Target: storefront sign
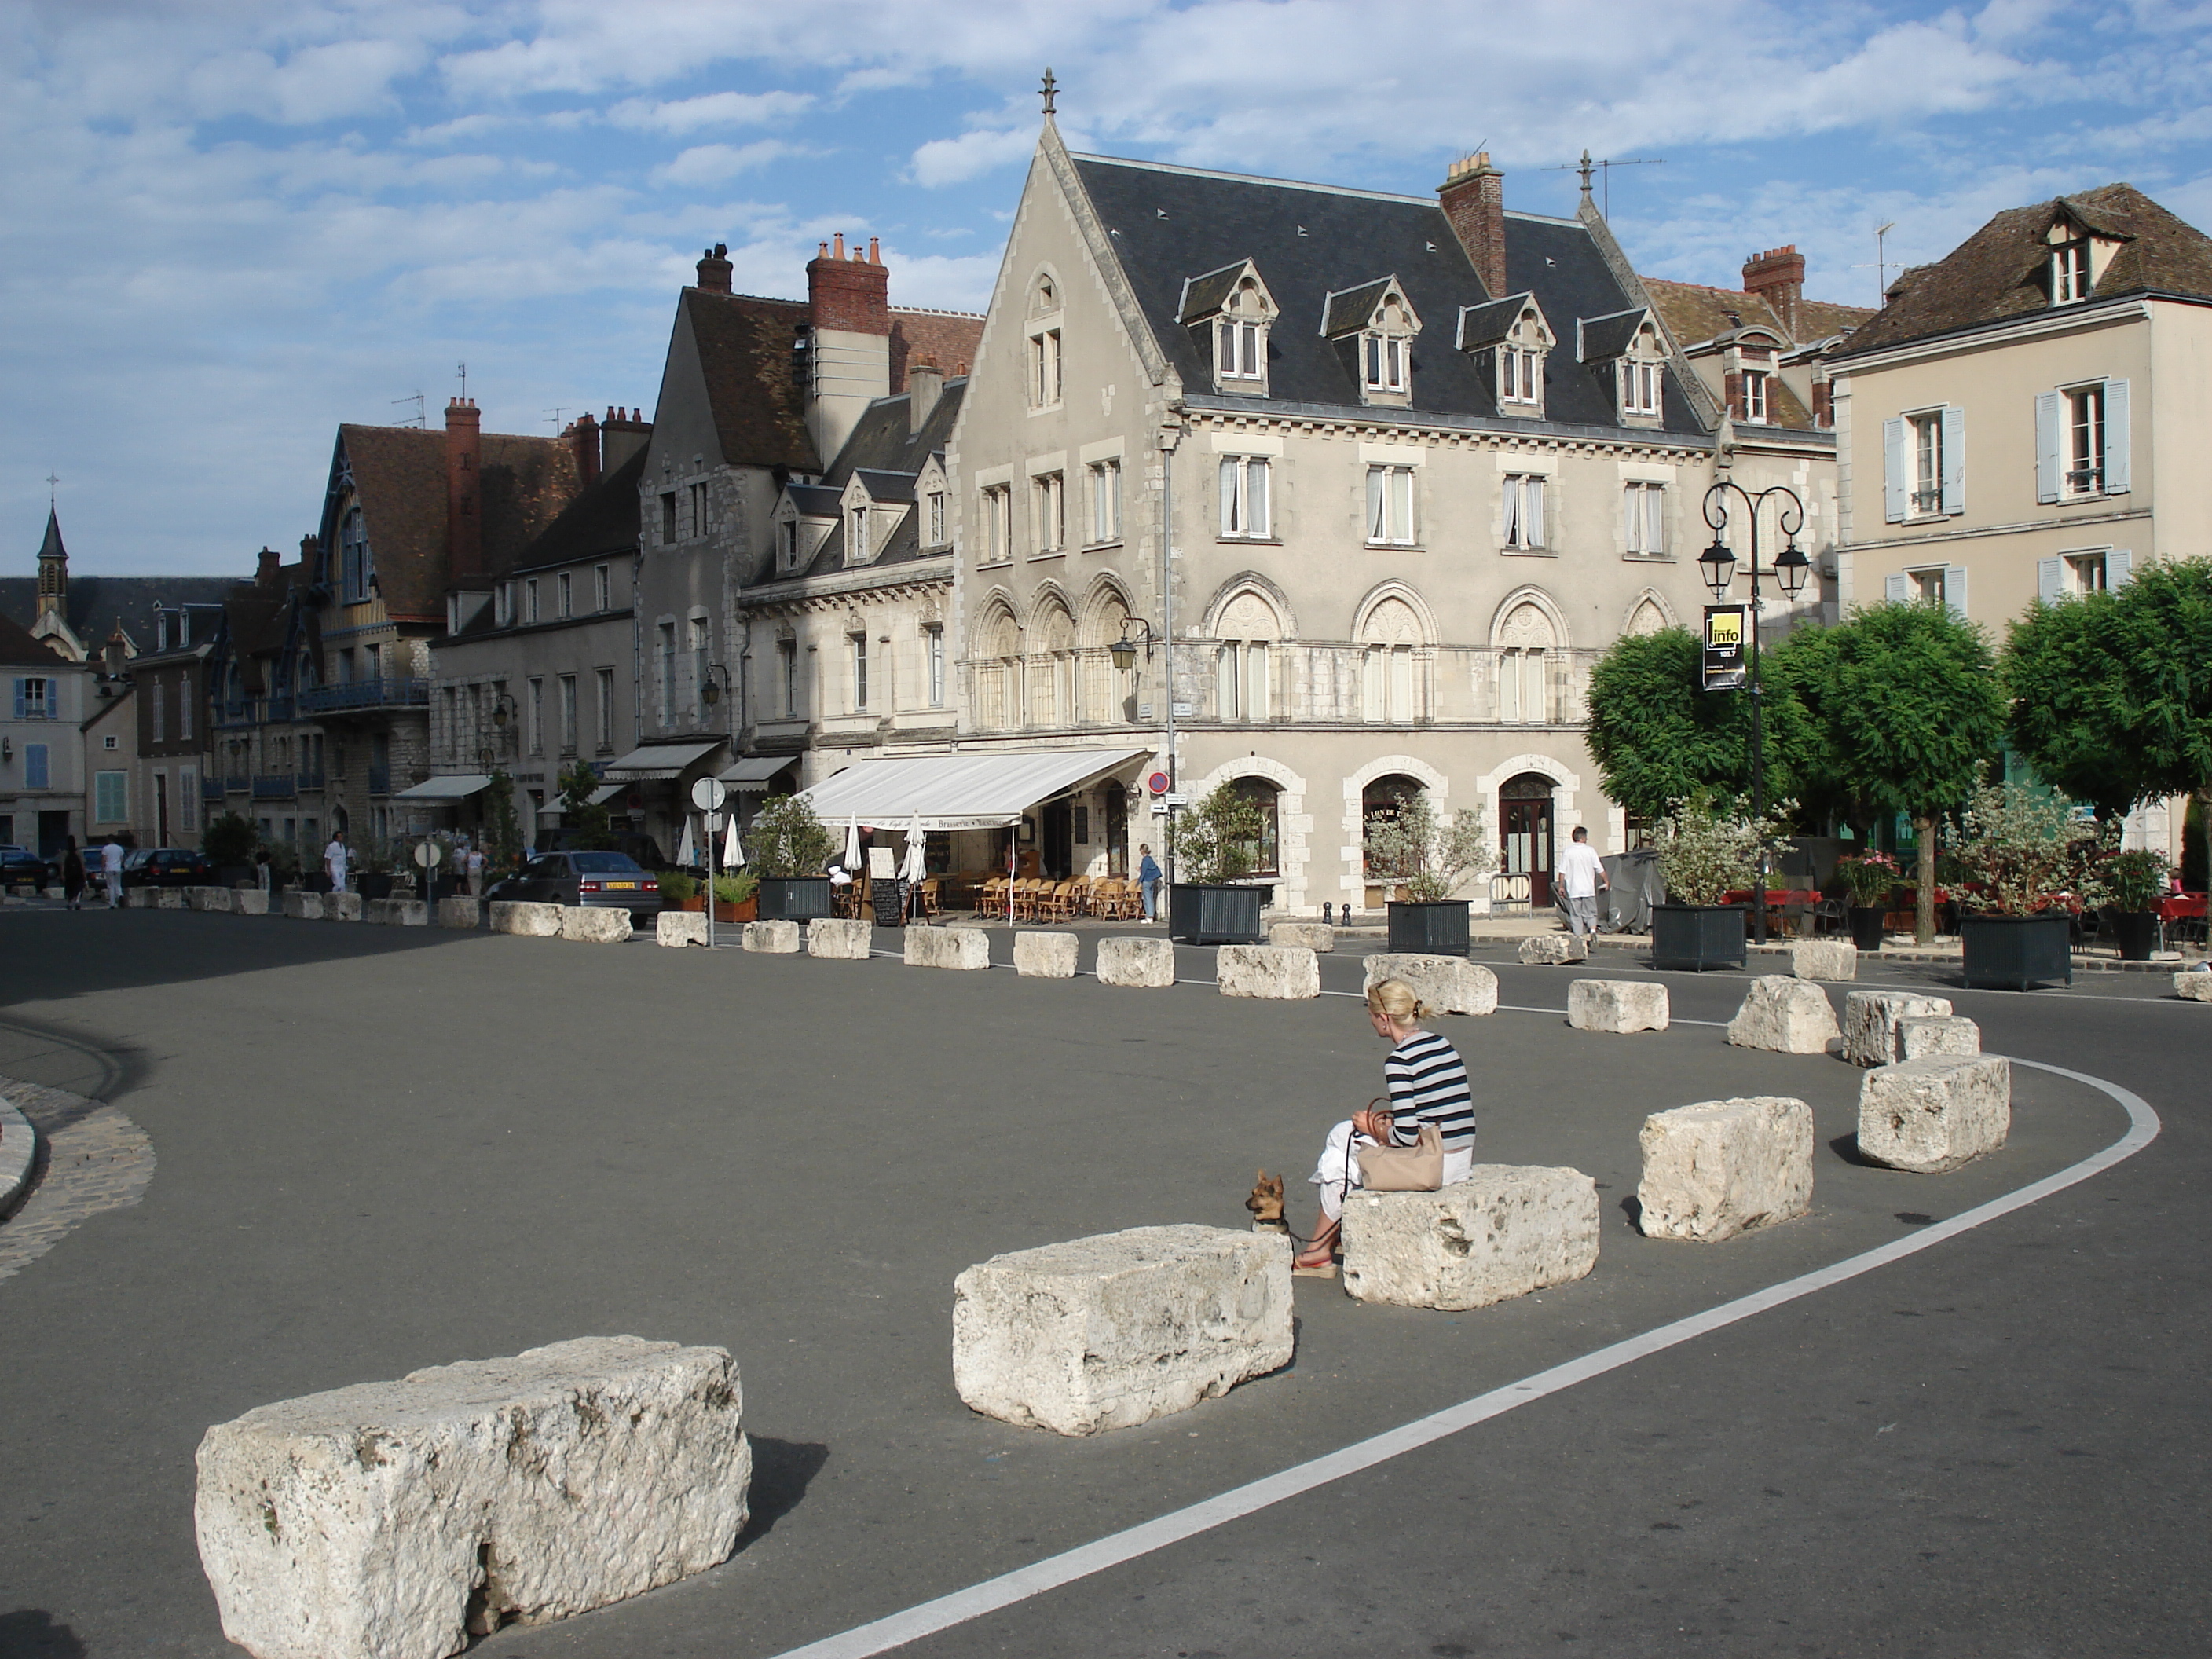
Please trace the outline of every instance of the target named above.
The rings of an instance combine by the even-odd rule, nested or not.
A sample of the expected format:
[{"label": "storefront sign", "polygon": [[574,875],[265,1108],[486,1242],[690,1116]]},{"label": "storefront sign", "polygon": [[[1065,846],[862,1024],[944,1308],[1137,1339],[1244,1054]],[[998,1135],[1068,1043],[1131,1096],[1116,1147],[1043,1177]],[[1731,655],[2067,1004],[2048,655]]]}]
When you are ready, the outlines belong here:
[{"label": "storefront sign", "polygon": [[1702,690],[1708,691],[1740,690],[1746,683],[1747,607],[1740,605],[1721,605],[1705,607],[1702,664]]}]

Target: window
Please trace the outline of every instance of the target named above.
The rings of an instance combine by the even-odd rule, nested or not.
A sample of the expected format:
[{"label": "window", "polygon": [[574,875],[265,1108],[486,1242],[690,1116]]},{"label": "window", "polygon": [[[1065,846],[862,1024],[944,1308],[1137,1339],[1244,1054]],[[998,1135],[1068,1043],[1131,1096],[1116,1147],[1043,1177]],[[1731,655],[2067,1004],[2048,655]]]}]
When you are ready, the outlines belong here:
[{"label": "window", "polygon": [[2130,488],[2130,382],[2115,378],[2039,393],[2035,399],[2038,501],[2047,503],[2127,493]]},{"label": "window", "polygon": [[1507,548],[1528,550],[1544,548],[1544,499],[1545,480],[1542,476],[1507,474],[1503,480],[1503,538]]},{"label": "window", "polygon": [[796,569],[799,562],[799,526],[795,519],[783,520],[778,526],[779,559],[780,568],[787,571]]},{"label": "window", "polygon": [[107,734],[103,737],[102,744],[105,750],[116,750],[118,747],[118,738],[113,734]]},{"label": "window", "polygon": [[1222,457],[1218,469],[1221,534],[1224,538],[1265,539],[1271,535],[1269,461],[1265,458]]},{"label": "window", "polygon": [[708,486],[703,483],[696,483],[689,486],[690,533],[695,538],[705,536],[708,527]]},{"label": "window", "polygon": [[677,496],[673,491],[665,491],[659,495],[660,522],[660,540],[664,545],[672,545],[677,541]]},{"label": "window", "polygon": [[1626,552],[1635,556],[1658,556],[1665,553],[1665,487],[1662,483],[1632,482],[1624,486],[1624,511]]},{"label": "window", "polygon": [[1953,405],[1892,418],[1884,422],[1885,514],[1887,522],[1900,523],[1912,518],[1963,512],[1964,410]]},{"label": "window", "polygon": [[1508,346],[1498,349],[1498,398],[1502,404],[1536,404],[1540,403],[1540,353],[1534,349]]},{"label": "window", "polygon": [[863,634],[852,635],[850,639],[854,696],[853,708],[855,712],[866,712],[869,706],[868,664],[868,640]]},{"label": "window", "polygon": [[55,719],[58,681],[45,677],[15,679],[14,693],[14,717],[19,720]]},{"label": "window", "polygon": [[572,592],[572,578],[569,573],[562,572],[556,576],[556,616],[563,620],[573,615]]},{"label": "window", "polygon": [[2106,390],[2102,383],[2070,390],[2063,393],[2066,467],[2064,493],[2070,495],[2098,494],[2104,492],[2106,434]]},{"label": "window", "polygon": [[1946,599],[1946,569],[1943,566],[1906,572],[1910,586],[1911,597],[1920,601],[1942,604]]},{"label": "window", "polygon": [[1057,471],[1036,476],[1032,479],[1032,498],[1036,534],[1036,550],[1039,555],[1063,552],[1066,544],[1065,475]]},{"label": "window", "polygon": [[1272,782],[1257,777],[1237,780],[1231,786],[1236,795],[1256,811],[1260,831],[1255,839],[1246,844],[1252,860],[1252,875],[1276,876],[1280,874],[1278,788]]},{"label": "window", "polygon": [[540,621],[539,584],[537,579],[527,579],[524,584],[525,598],[525,619],[527,623],[534,625]]},{"label": "window", "polygon": [[595,608],[597,611],[605,612],[611,609],[611,568],[609,565],[602,564],[596,567],[594,573],[595,592]]},{"label": "window", "polygon": [[1263,380],[1266,373],[1262,328],[1259,322],[1223,318],[1218,320],[1215,331],[1216,376],[1218,380]]},{"label": "window", "polygon": [[981,550],[983,563],[1002,563],[1011,557],[1011,486],[998,485],[982,489],[981,499],[984,533]]},{"label": "window", "polygon": [[49,745],[42,743],[30,743],[24,745],[24,787],[30,790],[45,790],[50,787],[49,757]]},{"label": "window", "polygon": [[1943,477],[1941,413],[1929,413],[1909,417],[1913,462],[1913,483],[1911,499],[1911,511],[1916,514],[1936,514],[1942,509]]},{"label": "window", "polygon": [[578,750],[577,676],[565,673],[558,678],[559,713],[561,753],[565,756],[573,756]]},{"label": "window", "polygon": [[1413,509],[1414,469],[1409,466],[1370,465],[1366,473],[1367,542],[1370,544],[1412,545],[1414,541]]},{"label": "window", "polygon": [[1370,331],[1363,336],[1364,387],[1368,392],[1402,392],[1407,390],[1409,378],[1411,340],[1403,337]]},{"label": "window", "polygon": [[782,640],[777,645],[779,673],[781,694],[781,711],[784,718],[796,718],[799,711],[799,698],[798,655],[795,640]]},{"label": "window", "polygon": [[945,703],[945,645],[943,629],[938,626],[925,629],[925,641],[928,707],[939,709]]},{"label": "window", "polygon": [[199,808],[200,792],[198,774],[196,769],[185,768],[179,770],[179,791],[181,829],[196,833],[199,828]]},{"label": "window", "polygon": [[1091,544],[1097,545],[1120,541],[1121,534],[1121,463],[1117,458],[1092,462],[1087,468],[1091,509]]},{"label": "window", "polygon": [[362,650],[364,672],[363,677],[366,681],[374,683],[381,680],[382,645],[373,643],[364,647]]},{"label": "window", "polygon": [[342,597],[348,603],[367,599],[373,572],[372,560],[362,515],[357,507],[348,509],[341,523],[340,538]]},{"label": "window", "polygon": [[1217,668],[1217,697],[1218,717],[1224,720],[1261,722],[1270,719],[1272,699],[1270,645],[1263,641],[1232,641],[1219,647]]},{"label": "window", "polygon": [[513,586],[511,583],[501,582],[495,590],[495,625],[502,628],[511,626],[514,621]]},{"label": "window", "polygon": [[689,703],[695,714],[703,708],[703,691],[708,682],[708,631],[703,621],[694,617],[689,623],[689,643],[691,659],[691,681]]},{"label": "window", "polygon": [[1765,423],[1768,420],[1768,374],[1767,371],[1747,369],[1742,375],[1743,398],[1743,419],[1748,423]]},{"label": "window", "polygon": [[664,727],[674,725],[676,706],[676,629],[672,621],[659,623],[658,629],[659,721]]},{"label": "window", "polygon": [[1662,414],[1662,363],[1624,360],[1620,365],[1621,410],[1624,416],[1656,416]]},{"label": "window", "polygon": [[1041,331],[1029,336],[1030,405],[1036,410],[1058,406],[1061,398],[1061,333],[1057,328]]},{"label": "window", "polygon": [[599,668],[595,671],[595,723],[597,748],[601,752],[610,752],[613,746],[614,671],[611,668]]},{"label": "window", "polygon": [[128,821],[127,774],[120,770],[105,770],[94,774],[94,817],[105,824]]},{"label": "window", "polygon": [[942,490],[930,492],[927,499],[927,518],[928,542],[931,546],[942,546],[948,543],[946,502],[946,494]]},{"label": "window", "polygon": [[2088,240],[2084,239],[2055,248],[2051,255],[2052,300],[2054,304],[2072,303],[2089,298],[2093,289],[2091,250]]},{"label": "window", "polygon": [[194,697],[194,684],[191,669],[187,669],[179,684],[178,708],[178,735],[180,741],[191,741],[193,737],[192,711]]},{"label": "window", "polygon": [[2068,556],[2064,559],[2067,591],[2076,595],[2107,591],[2110,584],[2107,554],[2098,553]]},{"label": "window", "polygon": [[866,563],[871,556],[869,514],[865,505],[854,507],[848,515],[847,558],[848,564]]},{"label": "window", "polygon": [[532,755],[543,755],[543,725],[542,720],[543,679],[532,677],[528,682],[527,731],[526,735],[528,752]]},{"label": "window", "polygon": [[[157,744],[164,742],[165,685],[157,679],[151,688],[150,731],[152,741]],[[114,740],[112,737],[107,739],[108,746],[113,746]]]},{"label": "window", "polygon": [[1894,605],[1919,601],[1942,604],[1956,619],[1967,620],[1967,568],[1958,565],[1941,565],[1895,573],[1885,578],[1885,601]]}]

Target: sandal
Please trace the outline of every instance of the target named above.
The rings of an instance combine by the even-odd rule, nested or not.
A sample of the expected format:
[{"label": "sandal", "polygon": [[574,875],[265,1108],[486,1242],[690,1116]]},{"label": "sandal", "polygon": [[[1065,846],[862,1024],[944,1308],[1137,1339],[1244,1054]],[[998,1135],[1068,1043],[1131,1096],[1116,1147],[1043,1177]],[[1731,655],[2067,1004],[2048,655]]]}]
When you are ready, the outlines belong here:
[{"label": "sandal", "polygon": [[1338,1269],[1333,1253],[1316,1261],[1302,1255],[1293,1256],[1292,1271],[1294,1277],[1310,1277],[1323,1279],[1335,1279]]}]

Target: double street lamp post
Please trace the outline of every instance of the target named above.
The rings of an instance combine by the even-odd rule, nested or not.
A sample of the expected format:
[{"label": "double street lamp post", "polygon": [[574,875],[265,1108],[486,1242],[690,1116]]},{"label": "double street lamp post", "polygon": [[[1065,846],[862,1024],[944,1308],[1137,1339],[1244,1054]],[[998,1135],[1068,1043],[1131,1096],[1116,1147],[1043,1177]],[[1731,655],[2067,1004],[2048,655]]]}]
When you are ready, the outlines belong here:
[{"label": "double street lamp post", "polygon": [[[1704,519],[1715,533],[1715,541],[1698,558],[1700,574],[1717,603],[1726,599],[1738,562],[1724,536],[1731,520],[1731,497],[1741,503],[1747,523],[1750,558],[1749,577],[1748,679],[1752,712],[1752,772],[1754,822],[1764,819],[1765,805],[1759,621],[1763,605],[1762,578],[1773,579],[1784,598],[1794,600],[1802,590],[1810,570],[1810,561],[1795,539],[1804,521],[1802,499],[1787,486],[1775,485],[1753,493],[1724,477],[1711,486],[1703,501]],[[1758,856],[1753,908],[1754,939],[1762,945],[1766,939],[1766,854],[1763,843]],[[1760,565],[1760,518],[1769,500],[1775,501],[1775,526],[1787,539],[1785,546],[1765,568]]]}]

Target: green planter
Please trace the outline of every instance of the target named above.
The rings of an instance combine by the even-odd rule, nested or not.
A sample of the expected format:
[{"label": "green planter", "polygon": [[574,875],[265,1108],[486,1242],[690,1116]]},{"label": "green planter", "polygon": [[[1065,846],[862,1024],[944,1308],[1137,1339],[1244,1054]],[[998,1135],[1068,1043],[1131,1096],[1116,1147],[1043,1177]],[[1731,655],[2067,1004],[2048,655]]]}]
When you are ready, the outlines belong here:
[{"label": "green planter", "polygon": [[1965,985],[1969,988],[2011,988],[2026,990],[2042,981],[2071,984],[2070,918],[2063,910],[2024,916],[2007,915],[1964,916],[1960,921]]},{"label": "green planter", "polygon": [[1390,952],[1467,956],[1470,948],[1470,908],[1467,901],[1440,902],[1390,902],[1388,905],[1388,941]]},{"label": "green planter", "polygon": [[1747,961],[1747,905],[1697,906],[1663,904],[1652,907],[1653,967],[1703,971],[1715,968],[1743,967]]},{"label": "green planter", "polygon": [[1168,933],[1172,939],[1195,945],[1256,944],[1261,941],[1261,914],[1270,889],[1261,885],[1172,884],[1168,888]]},{"label": "green planter", "polygon": [[831,916],[831,883],[827,876],[817,878],[760,878],[757,893],[757,919],[804,921]]}]

